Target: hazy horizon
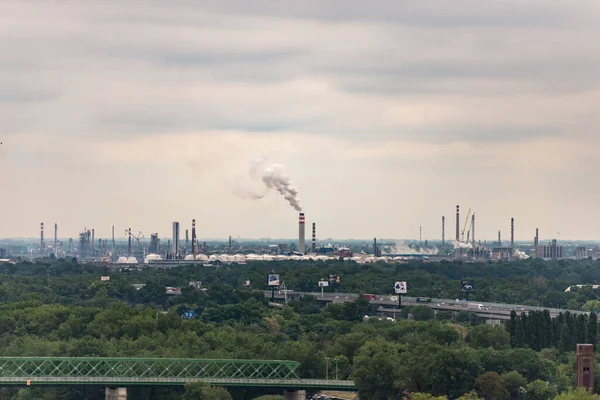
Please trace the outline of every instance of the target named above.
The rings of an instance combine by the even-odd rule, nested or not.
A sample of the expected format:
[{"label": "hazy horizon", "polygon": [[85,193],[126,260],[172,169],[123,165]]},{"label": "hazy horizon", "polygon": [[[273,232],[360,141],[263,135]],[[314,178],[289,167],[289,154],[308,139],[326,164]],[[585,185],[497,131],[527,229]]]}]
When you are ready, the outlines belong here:
[{"label": "hazy horizon", "polygon": [[0,199],[0,237],[37,237],[42,220],[46,225],[46,238],[53,237],[53,223],[58,222],[60,234],[75,237],[84,227],[95,228],[97,238],[110,238],[113,223],[120,237],[126,228],[171,237],[171,221],[180,221],[182,235],[196,217],[198,237],[298,237],[297,212],[273,189],[258,201],[265,188],[259,177],[252,179],[249,170],[255,158],[268,151],[267,164],[281,163],[297,190],[307,221],[306,238],[310,242],[310,224],[316,221],[318,237],[418,237],[422,225],[424,239],[439,240],[442,214],[446,217],[446,239],[453,239],[455,205],[461,204],[461,231],[469,208],[477,214],[476,238],[509,238],[511,216],[515,218],[515,240],[530,241],[539,227],[541,240],[600,240],[600,190],[595,180],[600,163],[596,153],[600,145],[600,53],[595,38],[600,34],[600,2],[587,0],[573,4],[555,0],[484,2],[469,0],[420,2],[383,0],[371,5],[363,1],[278,3],[265,0],[242,2],[230,0],[170,3],[90,0],[83,2],[0,2],[0,71],[0,175],[4,192]]}]

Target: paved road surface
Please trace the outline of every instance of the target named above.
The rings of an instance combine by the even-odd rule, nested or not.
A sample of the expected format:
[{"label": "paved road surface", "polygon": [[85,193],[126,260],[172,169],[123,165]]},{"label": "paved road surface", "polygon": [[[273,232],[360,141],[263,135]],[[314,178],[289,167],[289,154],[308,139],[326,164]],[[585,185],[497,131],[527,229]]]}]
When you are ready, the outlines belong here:
[{"label": "paved road surface", "polygon": [[[569,312],[573,314],[590,314],[587,312],[572,310],[547,308],[500,303],[494,303],[474,301],[459,301],[448,299],[438,299],[432,298],[430,302],[418,302],[416,297],[402,296],[402,306],[411,306],[418,305],[430,307],[437,310],[460,311],[469,311],[476,312],[479,316],[489,317],[493,319],[509,319],[511,311],[515,310],[518,313],[533,311],[549,310],[551,317],[555,317],[561,312]],[[287,290],[288,299],[295,296],[308,294],[314,296],[320,301],[338,303],[350,302],[354,301],[358,298],[358,294],[346,293],[323,293],[319,292],[305,293],[301,293]],[[380,311],[395,312],[391,309],[397,307],[398,303],[397,295],[376,295],[376,299],[370,299],[370,303],[380,306]],[[280,300],[285,299],[286,295],[285,291],[275,291],[275,299]],[[271,296],[271,291],[264,291],[267,297]]]}]

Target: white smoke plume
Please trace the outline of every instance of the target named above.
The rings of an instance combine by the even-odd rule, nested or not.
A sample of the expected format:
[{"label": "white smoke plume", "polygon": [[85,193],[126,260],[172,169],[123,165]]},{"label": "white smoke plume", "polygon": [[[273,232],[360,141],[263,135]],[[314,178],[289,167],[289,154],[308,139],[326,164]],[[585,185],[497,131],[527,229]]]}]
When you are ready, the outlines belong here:
[{"label": "white smoke plume", "polygon": [[521,260],[528,259],[529,257],[526,253],[520,250],[516,249],[515,249],[514,253],[514,257]]},{"label": "white smoke plume", "polygon": [[464,243],[456,241],[453,241],[454,250],[455,249],[472,249],[473,247],[471,243]]},{"label": "white smoke plume", "polygon": [[420,254],[427,255],[431,255],[438,254],[439,250],[435,246],[432,248],[422,248],[424,247],[418,248],[412,247],[404,241],[396,241],[395,245],[390,248],[390,252],[394,254],[407,254],[405,255],[413,254],[417,255]]},{"label": "white smoke plume", "polygon": [[298,191],[291,183],[290,179],[285,173],[285,167],[280,164],[273,164],[263,168],[263,165],[268,156],[266,153],[255,159],[250,168],[249,174],[252,179],[260,178],[263,183],[266,187],[264,191],[258,191],[247,188],[240,187],[236,187],[234,193],[244,198],[261,199],[267,194],[270,189],[274,189],[283,196],[290,205],[297,211],[302,211],[302,207],[298,198]]}]

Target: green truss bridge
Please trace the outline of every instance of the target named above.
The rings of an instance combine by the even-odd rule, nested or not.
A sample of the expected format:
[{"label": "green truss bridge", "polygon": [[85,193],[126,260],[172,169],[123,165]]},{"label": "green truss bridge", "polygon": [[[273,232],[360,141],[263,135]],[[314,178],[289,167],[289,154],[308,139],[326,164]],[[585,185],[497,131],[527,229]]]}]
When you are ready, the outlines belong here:
[{"label": "green truss bridge", "polygon": [[201,381],[220,386],[251,386],[299,389],[318,389],[355,390],[354,381],[315,379],[300,379],[296,371],[300,366],[300,362],[290,361],[249,360],[158,358],[79,358],[55,357],[0,357],[0,386],[13,385],[95,385],[118,386],[145,385],[183,385],[188,382]]}]

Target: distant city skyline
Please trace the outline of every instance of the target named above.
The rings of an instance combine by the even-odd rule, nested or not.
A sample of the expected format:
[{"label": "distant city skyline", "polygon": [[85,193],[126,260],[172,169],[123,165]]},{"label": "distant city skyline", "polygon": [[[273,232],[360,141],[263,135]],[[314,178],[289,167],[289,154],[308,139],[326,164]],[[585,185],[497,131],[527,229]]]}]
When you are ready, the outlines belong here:
[{"label": "distant city skyline", "polygon": [[477,239],[510,238],[510,218],[515,217],[515,240],[532,240],[538,227],[541,240],[600,240],[600,189],[596,183],[600,160],[596,154],[600,144],[600,54],[593,39],[600,34],[600,2],[588,0],[573,4],[555,0],[507,1],[397,1],[293,2],[214,0],[175,3],[126,1],[32,2],[0,2],[0,39],[2,43],[0,85],[0,237],[38,237],[40,221],[46,222],[46,242],[53,240],[52,224],[58,223],[58,236],[75,238],[84,227],[95,228],[95,238],[110,238],[112,228],[172,237],[172,222],[179,221],[183,233],[195,217],[198,237],[298,237],[298,212],[273,190],[257,201],[240,195],[240,186],[259,194],[266,187],[248,173],[254,160],[267,151],[270,163],[278,163],[297,189],[307,225],[317,222],[317,237],[350,238],[418,238],[440,240],[442,215],[446,217],[446,241],[454,239],[454,206],[460,204],[462,224],[470,207],[477,215]]}]

